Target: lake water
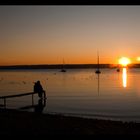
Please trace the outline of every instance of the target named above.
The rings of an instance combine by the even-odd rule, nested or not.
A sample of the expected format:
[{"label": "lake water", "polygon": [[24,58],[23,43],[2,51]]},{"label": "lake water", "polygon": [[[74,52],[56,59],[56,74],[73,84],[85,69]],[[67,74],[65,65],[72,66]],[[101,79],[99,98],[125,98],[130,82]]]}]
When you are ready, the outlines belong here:
[{"label": "lake water", "polygon": [[[46,103],[43,109],[43,113],[57,113],[74,116],[79,116],[91,118],[95,118],[112,119],[128,121],[136,121],[140,122],[140,69],[125,69],[125,68],[118,72],[114,69],[101,69],[101,74],[99,75],[95,74],[95,69],[68,69],[66,73],[61,73],[59,69],[51,70],[20,70],[4,71],[0,71],[0,96],[32,92],[33,90],[33,86],[35,81],[40,80],[45,91],[46,91],[47,97]],[[31,96],[27,96],[7,99],[7,108],[25,109],[29,111],[36,111],[35,108],[28,107],[32,104]],[[34,95],[34,104],[38,104],[38,95]],[[0,98],[0,104],[3,104],[3,100]]]}]

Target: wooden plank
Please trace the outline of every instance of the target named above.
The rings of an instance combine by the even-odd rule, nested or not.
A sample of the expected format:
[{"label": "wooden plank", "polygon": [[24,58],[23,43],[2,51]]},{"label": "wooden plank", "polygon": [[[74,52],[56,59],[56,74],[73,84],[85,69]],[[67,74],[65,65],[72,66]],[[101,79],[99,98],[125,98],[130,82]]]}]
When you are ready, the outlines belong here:
[{"label": "wooden plank", "polygon": [[0,99],[9,98],[17,97],[30,95],[37,94],[39,93],[31,92],[29,93],[25,93],[12,95],[2,96],[0,96]]}]

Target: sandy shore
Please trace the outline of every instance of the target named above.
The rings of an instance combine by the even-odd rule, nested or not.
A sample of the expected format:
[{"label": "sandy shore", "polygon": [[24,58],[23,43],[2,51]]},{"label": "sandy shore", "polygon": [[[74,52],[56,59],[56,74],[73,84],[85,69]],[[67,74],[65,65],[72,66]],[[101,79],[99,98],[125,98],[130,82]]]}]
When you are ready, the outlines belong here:
[{"label": "sandy shore", "polygon": [[68,117],[60,115],[40,114],[29,112],[13,110],[6,110],[0,109],[0,134],[27,134],[36,134],[34,135],[41,134],[140,134],[140,123],[128,122],[115,121],[105,120],[89,119],[85,119],[77,117]]}]

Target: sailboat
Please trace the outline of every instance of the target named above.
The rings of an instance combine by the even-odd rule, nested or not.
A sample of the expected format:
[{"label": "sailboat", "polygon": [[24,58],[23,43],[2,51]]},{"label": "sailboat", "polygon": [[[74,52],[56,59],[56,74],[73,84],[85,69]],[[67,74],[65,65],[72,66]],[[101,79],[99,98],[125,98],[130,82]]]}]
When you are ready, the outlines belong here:
[{"label": "sailboat", "polygon": [[116,71],[119,72],[120,72],[120,69],[118,67]]},{"label": "sailboat", "polygon": [[96,74],[100,74],[101,72],[99,69],[99,54],[97,54],[97,58],[98,56],[97,61],[97,70],[95,72]]},{"label": "sailboat", "polygon": [[66,69],[64,69],[64,59],[63,62],[62,68],[60,72],[66,72]]},{"label": "sailboat", "polygon": [[119,64],[116,71],[119,72],[120,72],[120,69]]}]

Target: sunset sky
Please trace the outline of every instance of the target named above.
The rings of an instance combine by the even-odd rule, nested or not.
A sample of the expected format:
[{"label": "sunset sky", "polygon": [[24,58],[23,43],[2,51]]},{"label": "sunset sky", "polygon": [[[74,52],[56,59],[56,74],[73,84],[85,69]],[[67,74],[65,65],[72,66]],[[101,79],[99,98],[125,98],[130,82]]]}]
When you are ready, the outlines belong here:
[{"label": "sunset sky", "polygon": [[97,63],[97,51],[99,51],[100,57],[100,63],[118,63],[118,59],[123,56],[131,59],[132,63],[140,63],[140,59],[136,58],[140,57],[140,6],[94,6],[96,5],[88,6],[49,6],[0,6],[0,65],[6,65],[39,64],[61,64],[64,57],[65,63],[70,64],[90,64]]}]

